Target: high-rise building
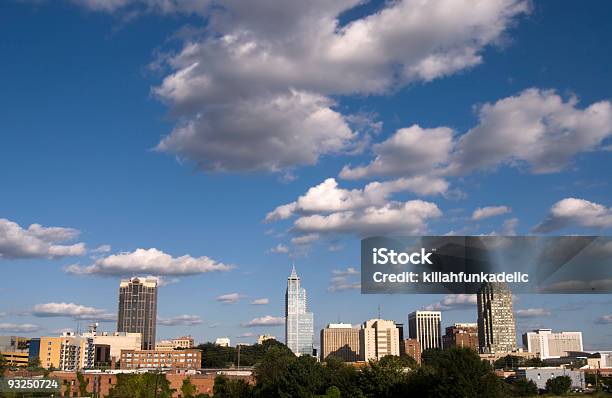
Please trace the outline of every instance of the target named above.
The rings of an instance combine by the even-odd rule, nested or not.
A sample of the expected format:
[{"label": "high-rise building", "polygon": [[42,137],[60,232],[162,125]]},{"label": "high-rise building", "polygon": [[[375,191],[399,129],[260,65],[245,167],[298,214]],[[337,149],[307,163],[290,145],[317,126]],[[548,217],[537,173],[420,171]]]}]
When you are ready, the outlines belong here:
[{"label": "high-rise building", "polygon": [[321,361],[325,361],[330,357],[334,357],[346,362],[355,362],[360,359],[359,328],[354,328],[351,324],[339,323],[334,324],[329,324],[326,328],[321,330],[320,334],[321,354]]},{"label": "high-rise building", "polygon": [[455,323],[455,324],[446,328],[445,334],[442,338],[443,342],[443,348],[448,349],[453,347],[470,348],[478,351],[478,329],[476,323]]},{"label": "high-rise building", "polygon": [[387,355],[400,356],[399,343],[399,331],[394,321],[390,320],[376,319],[372,319],[365,322],[359,331],[361,355],[361,359],[365,361],[373,360],[378,360]]},{"label": "high-rise building", "polygon": [[441,311],[414,311],[408,315],[409,334],[409,338],[419,341],[422,352],[428,349],[435,348],[442,348],[441,335]]},{"label": "high-rise building", "polygon": [[130,278],[132,279],[120,281],[117,332],[141,333],[142,339],[141,348],[145,350],[151,350],[155,348],[156,323],[157,305],[157,281],[154,279],[148,279]]},{"label": "high-rise building", "polygon": [[418,364],[422,363],[421,362],[421,349],[419,341],[415,339],[407,339],[400,341],[400,356],[409,356],[415,359]]},{"label": "high-rise building", "polygon": [[516,337],[516,327],[513,312],[512,293],[507,284],[503,283],[492,282],[483,284],[477,295],[478,325],[479,349],[481,353],[489,353],[512,352],[517,350]]},{"label": "high-rise building", "polygon": [[313,346],[314,324],[313,313],[308,311],[306,290],[300,286],[300,279],[297,274],[294,265],[288,279],[285,297],[285,344],[297,355],[313,355]]},{"label": "high-rise building", "polygon": [[535,353],[542,359],[552,358],[565,356],[572,351],[583,351],[582,332],[561,332],[553,333],[551,329],[537,329],[532,332],[528,332],[522,335],[524,347],[528,352]]}]

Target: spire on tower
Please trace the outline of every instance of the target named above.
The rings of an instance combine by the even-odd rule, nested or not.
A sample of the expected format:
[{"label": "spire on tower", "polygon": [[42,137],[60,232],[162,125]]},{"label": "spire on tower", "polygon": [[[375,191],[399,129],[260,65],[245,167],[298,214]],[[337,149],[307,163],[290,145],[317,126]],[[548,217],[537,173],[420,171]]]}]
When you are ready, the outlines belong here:
[{"label": "spire on tower", "polygon": [[292,261],[292,269],[291,273],[290,278],[298,278],[297,273],[295,267],[295,261]]}]

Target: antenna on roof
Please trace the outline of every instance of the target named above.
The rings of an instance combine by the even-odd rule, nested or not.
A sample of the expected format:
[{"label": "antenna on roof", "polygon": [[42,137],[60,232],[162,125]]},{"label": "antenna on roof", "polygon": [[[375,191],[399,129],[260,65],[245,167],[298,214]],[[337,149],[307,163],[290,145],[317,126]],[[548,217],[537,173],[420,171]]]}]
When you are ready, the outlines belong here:
[{"label": "antenna on roof", "polygon": [[382,305],[378,304],[378,319],[382,319],[381,316],[381,306]]}]

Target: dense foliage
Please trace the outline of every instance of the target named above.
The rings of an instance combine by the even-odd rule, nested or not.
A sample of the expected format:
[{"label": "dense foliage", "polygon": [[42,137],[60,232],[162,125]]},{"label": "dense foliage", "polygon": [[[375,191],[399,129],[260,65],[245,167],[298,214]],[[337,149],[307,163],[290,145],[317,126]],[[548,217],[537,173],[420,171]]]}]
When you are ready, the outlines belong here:
[{"label": "dense foliage", "polygon": [[[202,368],[226,368],[238,365],[238,349],[235,347],[225,347],[219,346],[213,343],[206,343],[195,347],[202,350]],[[285,345],[275,340],[266,340],[261,344],[242,346],[240,348],[240,366],[252,366],[261,361],[267,351],[272,347],[279,347],[288,350]]]},{"label": "dense foliage", "polygon": [[116,385],[112,387],[107,398],[149,398],[153,397],[164,398],[171,398],[173,391],[170,387],[170,384],[165,375],[158,373],[145,373],[141,374],[118,374]]},{"label": "dense foliage", "polygon": [[563,395],[569,392],[571,385],[571,381],[570,377],[566,376],[560,376],[550,379],[546,383],[546,391],[552,394],[557,395]]}]

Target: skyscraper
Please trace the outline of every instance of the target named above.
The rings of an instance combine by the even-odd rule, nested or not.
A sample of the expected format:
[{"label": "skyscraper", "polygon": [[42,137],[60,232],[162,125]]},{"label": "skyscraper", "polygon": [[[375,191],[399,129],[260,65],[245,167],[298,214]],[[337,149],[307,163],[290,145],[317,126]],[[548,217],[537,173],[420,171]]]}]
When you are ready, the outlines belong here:
[{"label": "skyscraper", "polygon": [[513,312],[512,293],[507,284],[494,282],[483,284],[477,295],[478,323],[478,331],[479,349],[481,353],[488,353],[511,352],[517,350],[516,337],[516,330]]},{"label": "skyscraper", "polygon": [[359,360],[360,356],[360,345],[359,338],[360,330],[354,327],[350,324],[338,323],[336,324],[329,324],[326,328],[321,330],[320,334],[321,354],[321,361],[325,361],[330,357],[334,357],[342,360],[346,362],[355,362]]},{"label": "skyscraper", "polygon": [[142,349],[147,350],[151,350],[155,349],[156,322],[157,304],[157,281],[154,279],[148,279],[130,278],[132,279],[120,281],[117,332],[141,333],[142,339]]},{"label": "skyscraper", "polygon": [[418,340],[421,348],[421,352],[431,348],[442,348],[441,337],[441,311],[414,311],[408,315],[409,333],[409,338]]},{"label": "skyscraper", "polygon": [[308,311],[307,302],[306,290],[300,286],[300,278],[298,277],[294,265],[292,271],[288,279],[285,297],[285,344],[297,355],[313,355],[313,338],[314,332],[313,328],[314,322],[313,317],[313,313]]}]

